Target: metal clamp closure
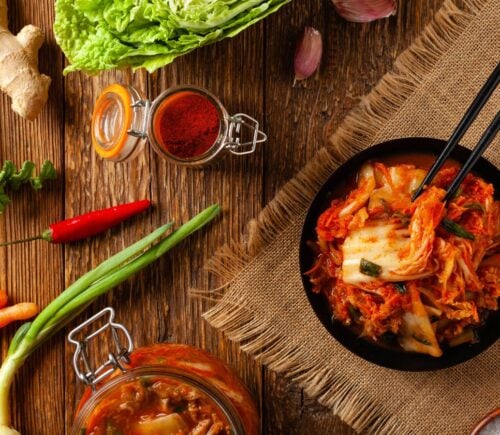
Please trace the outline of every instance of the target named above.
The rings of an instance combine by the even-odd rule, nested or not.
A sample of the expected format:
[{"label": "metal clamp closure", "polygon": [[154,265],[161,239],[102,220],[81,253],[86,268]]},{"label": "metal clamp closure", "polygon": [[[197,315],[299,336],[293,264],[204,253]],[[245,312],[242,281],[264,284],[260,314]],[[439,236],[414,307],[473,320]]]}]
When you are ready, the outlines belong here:
[{"label": "metal clamp closure", "polygon": [[[148,124],[149,114],[151,103],[149,100],[139,100],[131,104],[131,107],[135,115],[142,109],[145,112],[143,118],[143,123],[139,130],[132,127],[126,131],[129,135],[137,137],[143,139],[147,137],[147,128]],[[134,120],[136,118],[134,115]]]},{"label": "metal clamp closure", "polygon": [[[230,120],[227,139],[226,146],[232,154],[239,155],[243,155],[250,154],[254,152],[258,143],[266,142],[268,136],[263,132],[259,130],[259,122],[253,118],[243,113],[239,113],[232,116]],[[251,140],[242,143],[242,135],[244,128],[250,131]]]},{"label": "metal clamp closure", "polygon": [[[129,363],[129,353],[133,351],[133,343],[129,332],[123,325],[114,322],[115,312],[111,307],[107,307],[72,330],[68,336],[68,341],[76,346],[76,348],[73,358],[73,365],[75,372],[79,379],[94,390],[97,384],[112,373],[118,368],[122,371],[127,371],[122,363]],[[108,360],[96,368],[92,368],[89,357],[88,346],[92,339],[108,331],[109,330],[116,351],[108,353]],[[94,331],[81,339],[76,338],[77,334],[93,323],[106,316],[108,317],[104,324]],[[127,340],[126,347],[121,343],[118,331],[122,332]]]}]

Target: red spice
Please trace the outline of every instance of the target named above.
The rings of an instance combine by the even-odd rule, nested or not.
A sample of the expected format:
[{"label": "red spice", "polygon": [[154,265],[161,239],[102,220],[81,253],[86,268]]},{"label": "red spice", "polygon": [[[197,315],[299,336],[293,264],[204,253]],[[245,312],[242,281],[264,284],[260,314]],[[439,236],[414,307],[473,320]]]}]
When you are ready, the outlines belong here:
[{"label": "red spice", "polygon": [[216,107],[206,96],[190,91],[173,94],[165,100],[158,109],[154,121],[155,135],[162,146],[170,153],[181,158],[190,158],[202,155],[211,148],[219,135],[220,123],[219,114]]}]

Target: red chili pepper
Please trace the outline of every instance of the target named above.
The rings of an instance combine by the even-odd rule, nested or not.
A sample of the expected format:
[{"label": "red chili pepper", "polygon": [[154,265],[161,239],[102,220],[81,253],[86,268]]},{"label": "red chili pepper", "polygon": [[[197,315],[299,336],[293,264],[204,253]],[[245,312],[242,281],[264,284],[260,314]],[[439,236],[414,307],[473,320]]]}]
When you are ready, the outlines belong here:
[{"label": "red chili pepper", "polygon": [[63,243],[76,241],[91,237],[101,233],[115,226],[129,218],[146,210],[151,206],[150,200],[140,200],[130,203],[124,204],[109,208],[90,212],[52,224],[41,235],[26,239],[10,242],[0,244],[2,246],[25,242],[38,239],[42,239],[52,243]]}]

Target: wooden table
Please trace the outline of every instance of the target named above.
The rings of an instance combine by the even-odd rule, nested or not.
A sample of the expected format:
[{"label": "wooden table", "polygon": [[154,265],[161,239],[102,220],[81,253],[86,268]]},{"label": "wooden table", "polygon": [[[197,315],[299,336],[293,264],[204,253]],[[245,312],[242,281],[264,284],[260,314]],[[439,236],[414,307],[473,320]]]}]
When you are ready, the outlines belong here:
[{"label": "wooden table", "polygon": [[[36,242],[0,250],[0,286],[8,290],[12,301],[35,301],[44,306],[77,277],[122,248],[171,218],[181,222],[215,201],[225,208],[222,218],[175,249],[172,253],[96,302],[80,320],[110,304],[117,310],[117,318],[131,329],[136,346],[163,341],[186,343],[205,348],[226,361],[241,375],[261,408],[263,433],[351,434],[351,430],[315,401],[307,398],[299,387],[257,365],[200,318],[208,303],[188,298],[188,287],[210,285],[210,280],[202,273],[202,265],[220,245],[232,239],[240,240],[246,224],[307,161],[322,144],[324,126],[331,117],[336,126],[392,65],[397,55],[408,46],[441,5],[442,0],[401,0],[397,17],[366,25],[347,23],[338,17],[327,0],[297,1],[237,37],[196,51],[151,75],[144,72],[115,71],[92,78],[80,73],[62,77],[64,58],[50,31],[54,17],[53,0],[11,0],[9,15],[12,30],[17,32],[24,24],[33,23],[45,29],[48,38],[40,53],[41,70],[52,77],[49,101],[41,116],[31,124],[14,115],[4,94],[0,99],[0,157],[20,164],[27,158],[39,163],[49,157],[59,170],[58,181],[37,193],[25,191],[13,194],[13,202],[0,220],[0,240],[11,240],[33,235],[61,218],[141,198],[150,198],[157,205],[153,213],[135,219],[92,241],[64,246]],[[165,163],[150,148],[128,165],[102,161],[90,147],[89,124],[94,102],[105,85],[115,82],[133,84],[153,97],[171,85],[193,84],[205,87],[220,97],[230,111],[243,111],[261,120],[270,140],[251,157],[229,158],[215,169],[191,170]],[[54,337],[36,353],[20,371],[13,389],[13,422],[23,434],[64,434],[71,428],[74,410],[84,387],[76,380],[70,361],[74,349],[65,341],[66,331]],[[292,88],[295,38],[306,24],[319,28],[324,36],[324,55],[320,75]],[[17,325],[1,330],[3,355]]]}]

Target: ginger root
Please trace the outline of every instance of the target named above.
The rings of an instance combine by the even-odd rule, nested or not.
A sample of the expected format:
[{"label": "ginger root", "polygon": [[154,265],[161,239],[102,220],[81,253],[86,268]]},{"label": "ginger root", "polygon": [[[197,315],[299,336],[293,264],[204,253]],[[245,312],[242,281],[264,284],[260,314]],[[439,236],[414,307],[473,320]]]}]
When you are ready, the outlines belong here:
[{"label": "ginger root", "polygon": [[12,109],[25,119],[32,120],[37,117],[47,100],[48,96],[48,90],[51,82],[51,78],[38,72],[38,51],[42,44],[44,38],[42,30],[32,25],[27,25],[15,36],[8,29],[7,0],[0,0],[0,89],[12,98]]}]

